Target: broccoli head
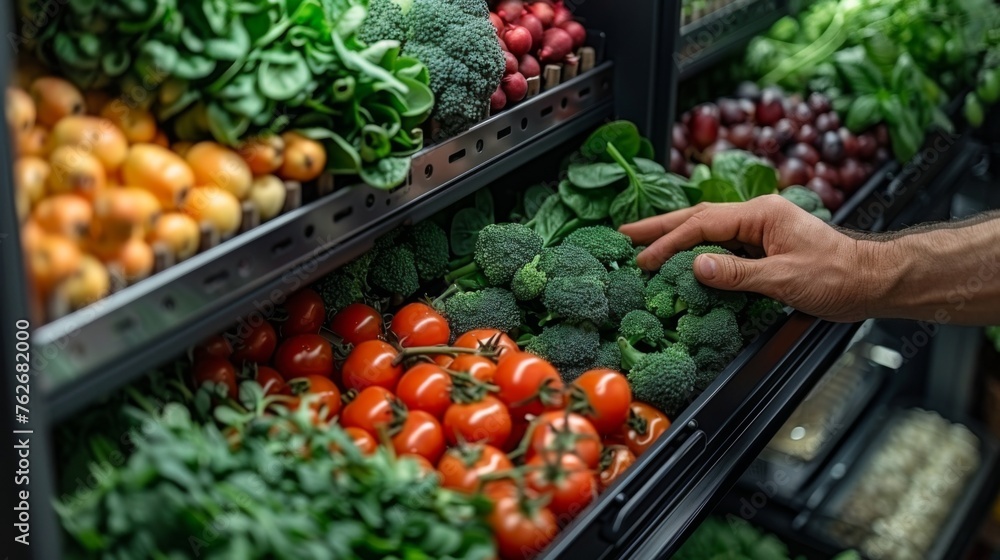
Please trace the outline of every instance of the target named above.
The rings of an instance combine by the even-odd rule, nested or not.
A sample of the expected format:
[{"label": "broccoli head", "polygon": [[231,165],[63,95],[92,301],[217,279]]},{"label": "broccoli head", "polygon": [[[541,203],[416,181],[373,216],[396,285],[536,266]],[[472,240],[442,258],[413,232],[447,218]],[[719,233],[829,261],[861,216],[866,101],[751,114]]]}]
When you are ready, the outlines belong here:
[{"label": "broccoli head", "polygon": [[604,266],[617,267],[617,263],[625,263],[634,258],[634,253],[631,239],[627,236],[610,227],[604,226],[591,226],[578,229],[569,234],[563,241],[562,245],[574,245],[583,248],[600,261]]},{"label": "broccoli head", "polygon": [[617,371],[622,371],[622,366],[621,364],[622,360],[621,349],[616,341],[606,341],[601,343],[598,349],[597,354],[591,366],[593,368],[605,368]]},{"label": "broccoli head", "polygon": [[407,298],[419,289],[419,279],[413,254],[408,248],[401,246],[396,246],[386,249],[381,249],[370,265],[368,276],[368,281],[371,286],[387,294],[399,296]]},{"label": "broccoli head", "polygon": [[537,298],[543,293],[547,280],[547,274],[539,269],[540,256],[535,256],[533,260],[522,267],[516,272],[511,283],[511,289],[515,296],[520,301],[529,301]]},{"label": "broccoli head", "polygon": [[645,305],[647,310],[661,319],[669,319],[685,310],[685,306],[677,299],[677,291],[675,286],[666,280],[664,276],[660,274],[656,274],[648,282],[645,289]]},{"label": "broccoli head", "polygon": [[643,353],[636,349],[624,338],[619,338],[618,342],[622,355],[622,365],[628,371],[627,377],[632,387],[634,399],[649,404],[659,409],[672,418],[686,405],[695,387],[696,365],[683,346],[676,344],[662,352]]},{"label": "broccoli head", "polygon": [[781,191],[780,195],[804,210],[825,221],[829,222],[832,218],[832,214],[824,205],[819,195],[815,192],[807,188],[800,186],[791,186]]},{"label": "broccoli head", "polygon": [[743,339],[736,316],[731,310],[719,307],[702,316],[687,314],[678,320],[677,333],[679,341],[687,347],[698,368],[697,382],[698,388],[704,388],[736,357],[743,345]]},{"label": "broccoli head", "polygon": [[604,284],[598,279],[591,276],[582,277],[559,277],[550,279],[546,285],[543,295],[543,304],[548,312],[548,319],[559,318],[572,323],[577,323],[589,321],[595,325],[600,325],[608,319],[609,308],[607,299],[604,293]]},{"label": "broccoli head", "polygon": [[600,342],[599,334],[595,329],[572,325],[563,323],[544,328],[542,333],[531,339],[525,346],[525,350],[546,359],[557,367],[561,372],[564,367],[575,366],[589,368],[597,355]]},{"label": "broccoli head", "polygon": [[351,304],[364,300],[363,283],[358,281],[358,278],[346,272],[342,268],[331,273],[319,280],[313,287],[323,300],[326,311],[332,315]]},{"label": "broccoli head", "polygon": [[623,268],[611,271],[608,275],[608,284],[606,290],[606,294],[609,304],[609,318],[615,322],[621,321],[624,316],[634,310],[645,309],[645,280],[642,274],[638,269],[630,268]]},{"label": "broccoli head", "polygon": [[743,334],[746,339],[751,339],[760,334],[765,330],[786,316],[783,304],[770,298],[764,297],[758,297],[753,299],[746,309],[747,319],[743,327]]},{"label": "broccoli head", "polygon": [[430,86],[435,95],[433,117],[441,126],[441,132],[448,137],[466,130],[487,116],[490,98],[499,86],[504,73],[505,61],[496,32],[489,19],[489,11],[485,0],[414,0],[404,20],[408,29],[403,51],[405,55],[417,58],[427,66],[430,76]]},{"label": "broccoli head", "polygon": [[510,223],[488,225],[481,230],[476,240],[474,256],[475,264],[492,286],[509,286],[514,276],[519,269],[534,259],[542,251],[542,239],[537,233],[522,224]]},{"label": "broccoli head", "polygon": [[700,246],[687,251],[683,251],[674,255],[663,265],[656,276],[661,276],[667,285],[673,286],[676,290],[677,304],[697,314],[703,314],[716,307],[723,307],[735,312],[741,311],[746,304],[747,300],[745,293],[727,291],[709,287],[699,282],[694,275],[693,266],[695,258],[702,254],[719,254],[732,255],[729,251],[721,247],[715,246]]},{"label": "broccoli head", "polygon": [[632,345],[643,343],[653,347],[659,346],[665,335],[664,329],[659,319],[650,312],[643,310],[635,310],[627,314],[621,321],[618,331],[619,336],[625,338]]},{"label": "broccoli head", "polygon": [[404,8],[407,12],[412,4],[409,0],[372,0],[368,5],[368,12],[364,21],[358,32],[358,38],[366,43],[371,44],[381,40],[392,40],[397,41],[402,45],[406,38],[406,26],[404,22]]},{"label": "broccoli head", "polygon": [[442,228],[432,221],[423,221],[405,230],[404,236],[407,245],[413,253],[419,278],[424,282],[444,276],[448,271],[450,256],[449,250],[448,237]]},{"label": "broccoli head", "polygon": [[606,282],[608,272],[596,258],[583,248],[571,245],[561,245],[556,247],[546,248],[541,252],[538,268],[546,274],[548,278],[563,277],[580,277],[587,276],[599,278],[602,282]]},{"label": "broccoli head", "polygon": [[478,291],[463,292],[450,296],[444,303],[444,314],[448,320],[453,335],[457,336],[475,329],[492,328],[506,333],[518,328],[522,323],[521,313],[514,295],[506,289],[491,287]]}]

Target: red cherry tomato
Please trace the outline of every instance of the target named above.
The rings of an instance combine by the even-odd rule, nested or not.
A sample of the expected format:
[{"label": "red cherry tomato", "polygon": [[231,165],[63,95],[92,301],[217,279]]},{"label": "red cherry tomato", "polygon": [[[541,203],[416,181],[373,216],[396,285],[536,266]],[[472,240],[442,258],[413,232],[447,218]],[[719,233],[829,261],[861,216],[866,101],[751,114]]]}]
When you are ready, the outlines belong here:
[{"label": "red cherry tomato", "polygon": [[356,397],[344,407],[340,420],[342,426],[359,428],[378,438],[379,426],[388,426],[397,416],[400,405],[395,397],[390,391],[378,386],[373,386],[360,391]]},{"label": "red cherry tomato", "polygon": [[352,439],[352,441],[362,454],[367,455],[373,454],[377,448],[377,443],[373,436],[363,429],[355,427],[344,428],[345,433]]},{"label": "red cherry tomato", "polygon": [[288,316],[281,326],[281,333],[285,338],[301,334],[317,334],[326,320],[325,304],[318,293],[311,289],[307,288],[299,291],[289,297],[285,302],[284,307]]},{"label": "red cherry tomato", "polygon": [[359,303],[352,303],[334,315],[328,328],[346,342],[355,345],[368,340],[375,340],[383,335],[383,324],[382,317],[377,310],[365,304]]},{"label": "red cherry tomato", "polygon": [[291,390],[283,377],[274,369],[267,366],[258,366],[257,370],[256,379],[257,383],[262,387],[267,395],[291,395]]},{"label": "red cherry tomato", "polygon": [[325,422],[334,418],[340,410],[342,404],[340,391],[336,384],[327,377],[315,375],[309,375],[304,377],[295,379],[290,382],[293,394],[310,400],[310,407],[318,419]]},{"label": "red cherry tomato", "polygon": [[417,410],[408,412],[407,417],[399,431],[392,439],[393,447],[397,455],[414,454],[422,456],[432,463],[436,463],[444,452],[446,447],[444,435],[440,424],[430,413]]},{"label": "red cherry tomato", "polygon": [[[438,464],[438,469],[442,478],[442,487],[466,493],[473,493],[479,490],[483,476],[513,469],[513,465],[507,456],[498,448],[488,445],[476,445],[452,448],[447,451]],[[503,482],[498,481],[490,484],[498,484]]]},{"label": "red cherry tomato", "polygon": [[616,445],[605,447],[602,457],[600,466],[601,470],[599,476],[600,487],[602,491],[608,487],[626,470],[635,462],[636,458],[630,449],[623,445]]},{"label": "red cherry tomato", "polygon": [[531,456],[537,455],[550,456],[550,452],[576,454],[591,470],[598,467],[601,454],[601,442],[600,437],[591,423],[581,415],[564,411],[552,411],[543,414],[537,418],[531,430],[530,451]]},{"label": "red cherry tomato", "polygon": [[269,362],[277,346],[277,334],[272,325],[267,320],[261,320],[260,324],[254,327],[245,322],[235,333],[235,348],[232,358],[234,362],[239,363],[248,362],[265,363]]},{"label": "red cherry tomato", "polygon": [[521,418],[528,414],[539,415],[547,409],[558,408],[562,403],[562,393],[564,385],[555,368],[548,362],[536,355],[524,352],[512,352],[503,354],[498,363],[493,382],[499,389],[497,397],[511,408],[512,417]]},{"label": "red cherry tomato", "polygon": [[195,347],[193,353],[193,357],[196,362],[205,358],[216,358],[229,359],[233,352],[232,346],[223,335],[218,334],[210,337]]},{"label": "red cherry tomato", "polygon": [[300,334],[287,339],[279,345],[274,357],[274,365],[284,378],[289,379],[311,375],[330,377],[334,374],[334,360],[332,347],[328,341],[319,335],[315,334]]},{"label": "red cherry tomato", "polygon": [[466,372],[478,380],[488,383],[493,381],[497,366],[495,362],[485,357],[468,354],[463,354],[456,357],[448,367],[453,371]]},{"label": "red cherry tomato", "polygon": [[630,450],[638,457],[644,452],[672,425],[668,417],[657,409],[645,403],[634,401],[630,407],[629,417],[626,423],[622,428],[622,436]]},{"label": "red cherry tomato", "polygon": [[510,435],[511,427],[511,419],[507,407],[499,400],[491,396],[486,396],[481,401],[472,403],[455,403],[450,406],[445,413],[443,421],[445,434],[450,444],[454,445],[462,441],[471,443],[476,442],[482,442],[497,447],[504,445]]},{"label": "red cherry tomato", "polygon": [[577,516],[592,500],[598,490],[596,476],[580,458],[569,453],[560,455],[558,461],[549,464],[543,456],[539,455],[528,461],[527,466],[533,470],[526,477],[527,485],[541,494],[550,495],[549,508],[562,522]]},{"label": "red cherry tomato", "polygon": [[598,369],[585,372],[572,383],[570,389],[570,409],[586,417],[602,435],[618,432],[627,419],[632,396],[627,378],[620,373],[609,369]]},{"label": "red cherry tomato", "polygon": [[550,509],[533,505],[528,501],[538,497],[529,489],[524,497],[520,496],[517,489],[512,485],[499,485],[490,489],[488,496],[494,503],[493,509],[487,519],[497,541],[498,552],[502,560],[522,560],[535,556],[551,543],[558,531],[557,520]]},{"label": "red cherry tomato", "polygon": [[370,386],[380,386],[393,391],[403,373],[403,365],[393,363],[399,352],[388,343],[378,340],[363,341],[352,349],[342,367],[342,382],[346,388],[360,390]]},{"label": "red cherry tomato", "polygon": [[222,358],[207,357],[195,362],[193,369],[194,384],[196,388],[207,382],[211,382],[215,384],[224,386],[228,397],[234,399],[238,398],[237,372],[234,366],[227,360]]},{"label": "red cherry tomato", "polygon": [[435,364],[427,363],[421,363],[409,369],[401,378],[396,388],[396,394],[409,410],[420,410],[425,411],[440,419],[452,402],[451,394],[453,385],[451,375]]},{"label": "red cherry tomato", "polygon": [[498,357],[502,357],[507,351],[516,352],[519,350],[517,345],[507,334],[495,329],[476,329],[466,332],[457,338],[453,346],[467,348],[478,349],[481,347],[491,345],[495,346],[499,352]]},{"label": "red cherry tomato", "polygon": [[450,339],[450,329],[447,320],[430,306],[423,303],[410,303],[399,310],[392,319],[390,329],[396,336],[401,347],[419,347],[441,345],[446,345]]}]

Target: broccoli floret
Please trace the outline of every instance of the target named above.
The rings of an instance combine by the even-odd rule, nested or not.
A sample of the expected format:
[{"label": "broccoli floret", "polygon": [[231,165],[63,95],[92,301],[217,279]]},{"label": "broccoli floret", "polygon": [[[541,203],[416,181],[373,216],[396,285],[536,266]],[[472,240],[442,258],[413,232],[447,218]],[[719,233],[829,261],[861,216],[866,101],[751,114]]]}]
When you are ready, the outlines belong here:
[{"label": "broccoli floret", "polygon": [[425,221],[417,224],[407,230],[403,235],[409,248],[413,253],[417,270],[420,280],[424,282],[444,276],[448,271],[450,255],[449,250],[448,237],[442,228],[432,221]]},{"label": "broccoli floret", "polygon": [[558,318],[574,323],[589,321],[595,325],[600,325],[608,319],[609,308],[607,299],[604,293],[604,285],[599,279],[589,276],[583,277],[560,277],[550,279],[546,285],[543,295],[543,304],[548,312],[547,320]]},{"label": "broccoli floret", "polygon": [[546,248],[541,253],[538,268],[545,273],[549,279],[559,277],[580,277],[587,276],[599,278],[603,284],[607,282],[608,272],[600,262],[586,250],[580,247],[571,245],[561,245],[556,247]]},{"label": "broccoli floret", "polygon": [[403,54],[417,58],[427,66],[430,76],[430,86],[435,95],[433,118],[441,125],[441,132],[446,136],[451,136],[466,130],[483,119],[488,114],[490,97],[499,86],[504,72],[505,60],[500,48],[496,32],[489,19],[489,11],[485,0],[413,0],[411,8],[404,19],[408,28]]},{"label": "broccoli floret", "polygon": [[388,294],[407,298],[419,289],[419,279],[413,254],[407,247],[397,246],[387,249],[381,249],[369,268],[368,282],[371,286]]},{"label": "broccoli floret", "polygon": [[732,255],[729,251],[721,247],[715,246],[701,246],[675,254],[665,263],[655,277],[662,277],[666,284],[674,287],[676,291],[677,304],[697,314],[703,314],[716,307],[724,307],[737,313],[745,307],[747,300],[745,293],[720,290],[703,285],[696,279],[693,269],[693,264],[696,257],[701,254],[719,254]]},{"label": "broccoli floret", "polygon": [[642,270],[639,266],[636,259],[641,252],[646,249],[646,246],[637,246],[633,248],[633,254],[631,258],[622,265],[623,268],[627,267],[641,272]]},{"label": "broccoli floret", "polygon": [[592,364],[591,368],[605,368],[617,371],[622,371],[622,366],[621,364],[622,360],[621,349],[616,341],[606,341],[601,343],[598,349],[597,354]]},{"label": "broccoli floret", "polygon": [[832,213],[823,204],[821,197],[813,191],[807,188],[800,186],[791,186],[781,191],[780,195],[804,210],[825,221],[829,222],[832,218]]},{"label": "broccoli floret", "polygon": [[719,307],[702,316],[690,314],[685,315],[678,320],[677,333],[679,341],[687,347],[698,369],[696,383],[699,388],[704,388],[736,357],[743,345],[743,339],[736,316],[731,310]]},{"label": "broccoli floret", "polygon": [[511,331],[519,327],[522,322],[521,313],[514,295],[506,289],[491,287],[478,291],[457,293],[444,301],[444,314],[448,320],[451,328],[452,334],[456,336],[475,329],[492,328],[505,332]]},{"label": "broccoli floret", "polygon": [[397,41],[402,45],[406,38],[406,27],[404,23],[404,12],[409,10],[412,4],[411,0],[371,0],[368,6],[368,13],[358,32],[358,38],[366,43],[371,44],[381,40],[392,40]]},{"label": "broccoli floret", "polygon": [[680,412],[687,403],[694,389],[696,365],[682,345],[674,345],[662,352],[643,353],[636,349],[624,338],[619,338],[618,342],[622,355],[622,366],[628,371],[627,378],[632,386],[634,398],[658,408],[672,418]]},{"label": "broccoli floret", "polygon": [[746,309],[747,319],[742,328],[745,339],[751,339],[760,334],[765,330],[786,316],[783,304],[770,298],[763,297],[759,297],[752,300]]},{"label": "broccoli floret", "polygon": [[313,286],[323,300],[326,311],[332,315],[351,304],[364,299],[363,284],[355,277],[342,269],[338,269],[320,280]]},{"label": "broccoli floret", "polygon": [[481,230],[475,243],[474,262],[452,273],[448,278],[460,277],[480,270],[492,286],[509,286],[515,274],[520,268],[534,259],[542,251],[542,238],[532,230],[521,224],[511,223],[489,224]]},{"label": "broccoli floret", "polygon": [[529,301],[537,298],[543,293],[547,280],[547,274],[539,269],[540,256],[536,256],[533,260],[522,267],[516,272],[511,283],[511,289],[515,296],[520,301]]},{"label": "broccoli floret", "polygon": [[599,334],[595,329],[577,326],[563,323],[544,328],[542,333],[531,339],[525,346],[525,350],[546,359],[556,366],[561,372],[564,367],[575,366],[589,368],[596,357],[600,342]]},{"label": "broccoli floret", "polygon": [[574,245],[583,248],[605,265],[611,267],[617,267],[617,263],[625,263],[634,258],[633,246],[629,237],[607,226],[592,226],[578,229],[567,236],[561,244],[566,245]]},{"label": "broccoli floret", "polygon": [[614,322],[621,321],[624,316],[633,310],[645,309],[645,281],[641,272],[633,268],[624,268],[611,271],[608,275],[608,284],[606,290],[606,294],[609,304],[609,317]]},{"label": "broccoli floret", "polygon": [[666,280],[664,276],[660,274],[656,274],[648,282],[645,289],[645,305],[647,310],[655,315],[659,318],[665,320],[670,318],[685,310],[686,306],[678,300],[676,287]]},{"label": "broccoli floret", "polygon": [[664,338],[665,332],[660,320],[650,312],[643,310],[635,310],[627,314],[621,321],[618,331],[619,336],[625,338],[632,346],[641,342],[653,347],[658,346]]}]

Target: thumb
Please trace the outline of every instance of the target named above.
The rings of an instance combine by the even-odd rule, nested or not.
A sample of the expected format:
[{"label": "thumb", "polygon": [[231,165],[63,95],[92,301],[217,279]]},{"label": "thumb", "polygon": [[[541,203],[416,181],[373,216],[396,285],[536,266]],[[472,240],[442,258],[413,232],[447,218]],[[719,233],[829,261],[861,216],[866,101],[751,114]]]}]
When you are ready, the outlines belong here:
[{"label": "thumb", "polygon": [[765,259],[746,259],[730,255],[710,254],[703,254],[696,257],[693,268],[696,277],[701,283],[719,289],[735,291],[748,291],[760,293],[768,292],[770,281],[766,268]]}]

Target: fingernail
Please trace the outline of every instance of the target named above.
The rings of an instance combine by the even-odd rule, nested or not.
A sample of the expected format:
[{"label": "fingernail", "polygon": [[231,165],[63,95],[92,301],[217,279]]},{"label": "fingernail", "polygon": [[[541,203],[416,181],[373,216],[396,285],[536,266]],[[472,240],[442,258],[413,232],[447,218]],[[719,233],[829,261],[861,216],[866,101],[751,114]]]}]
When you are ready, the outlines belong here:
[{"label": "fingernail", "polygon": [[699,274],[705,279],[711,279],[715,278],[717,271],[717,264],[714,259],[706,255],[701,255],[697,257],[695,265],[698,269]]}]

